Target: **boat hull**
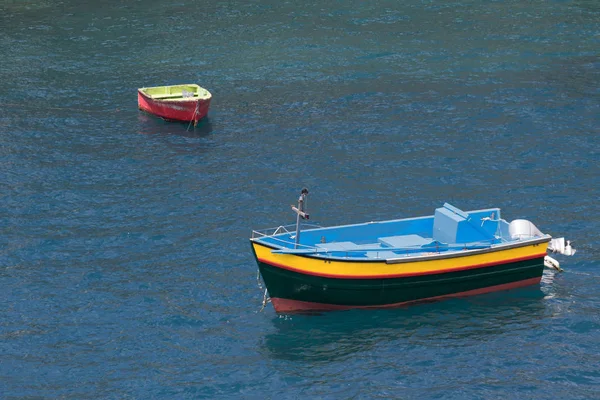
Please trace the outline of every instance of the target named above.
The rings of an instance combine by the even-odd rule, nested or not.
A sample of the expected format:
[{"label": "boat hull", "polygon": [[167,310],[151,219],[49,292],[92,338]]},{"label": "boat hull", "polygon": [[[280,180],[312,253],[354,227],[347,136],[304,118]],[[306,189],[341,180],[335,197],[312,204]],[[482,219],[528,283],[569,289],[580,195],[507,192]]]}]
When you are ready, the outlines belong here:
[{"label": "boat hull", "polygon": [[192,122],[195,124],[207,115],[209,108],[211,99],[196,99],[171,101],[167,100],[154,99],[146,95],[142,92],[138,90],[138,108],[144,111],[170,121]]},{"label": "boat hull", "polygon": [[[429,301],[452,297],[467,296],[539,284],[544,268],[545,246],[529,246],[519,249],[511,249],[477,255],[453,258],[453,268],[443,264],[450,260],[445,259],[406,263],[396,266],[383,262],[363,263],[363,269],[375,274],[351,275],[336,274],[331,272],[356,269],[356,262],[317,260],[323,263],[323,274],[310,270],[302,270],[302,266],[312,262],[309,257],[288,256],[279,260],[261,245],[252,243],[260,272],[276,312],[285,313],[363,308],[391,308],[417,302]],[[377,273],[387,268],[397,272],[390,274]],[[397,271],[413,271],[405,273]]]}]

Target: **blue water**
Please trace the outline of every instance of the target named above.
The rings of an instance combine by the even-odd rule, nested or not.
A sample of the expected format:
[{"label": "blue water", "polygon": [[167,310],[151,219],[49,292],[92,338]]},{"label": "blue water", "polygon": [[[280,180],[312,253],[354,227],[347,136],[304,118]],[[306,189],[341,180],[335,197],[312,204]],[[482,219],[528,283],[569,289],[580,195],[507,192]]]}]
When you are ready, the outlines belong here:
[{"label": "blue water", "polygon": [[[442,0],[301,2],[114,1],[97,2],[23,0],[0,3],[0,399],[167,399],[218,398],[587,399],[600,398],[600,252],[597,243],[600,226],[600,4],[595,0],[518,1]],[[304,185],[310,189],[308,208],[315,223],[326,225],[426,215],[447,201],[462,209],[501,206],[505,219],[529,218],[544,232],[574,240],[578,253],[572,258],[557,256],[565,273],[546,272],[540,287],[421,305],[397,310],[333,312],[315,316],[277,316],[269,303],[261,312],[262,294],[248,240],[251,230],[295,222],[290,208]],[[160,120],[137,111],[137,87],[189,82],[205,86],[214,96],[208,118],[196,128]]]}]

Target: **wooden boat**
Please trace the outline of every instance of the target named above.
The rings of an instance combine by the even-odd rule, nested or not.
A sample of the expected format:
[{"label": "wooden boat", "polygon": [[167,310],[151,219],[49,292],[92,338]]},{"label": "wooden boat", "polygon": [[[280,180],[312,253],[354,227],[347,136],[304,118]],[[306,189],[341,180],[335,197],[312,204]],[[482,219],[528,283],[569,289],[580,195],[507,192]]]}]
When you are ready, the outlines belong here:
[{"label": "wooden boat", "polygon": [[337,310],[355,308],[380,308],[395,307],[415,302],[478,294],[539,284],[545,265],[561,270],[556,260],[547,255],[548,248],[554,251],[564,238],[556,239],[540,231],[528,220],[519,219],[509,222],[502,219],[500,208],[489,208],[465,212],[447,203],[435,210],[434,215],[394,220],[328,227],[299,223],[310,216],[304,208],[308,191],[304,189],[296,207],[292,207],[297,214],[297,224],[252,232],[251,244],[266,290],[276,312],[288,313],[318,310]]},{"label": "wooden boat", "polygon": [[166,120],[192,122],[196,125],[200,119],[204,118],[207,114],[212,96],[209,91],[195,84],[178,85],[138,88],[138,105],[139,109],[160,117]]}]

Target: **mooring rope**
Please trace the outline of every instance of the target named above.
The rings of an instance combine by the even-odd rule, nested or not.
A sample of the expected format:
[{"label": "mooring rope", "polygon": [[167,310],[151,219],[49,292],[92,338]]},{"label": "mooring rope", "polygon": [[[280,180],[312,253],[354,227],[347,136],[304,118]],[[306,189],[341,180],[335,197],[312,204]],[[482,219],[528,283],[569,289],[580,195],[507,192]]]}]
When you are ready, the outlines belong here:
[{"label": "mooring rope", "polygon": [[[268,294],[268,292],[266,288],[264,288],[264,292],[263,296],[262,305],[259,311],[260,312],[262,312],[270,300],[270,299],[267,294]],[[260,290],[261,289],[262,291],[263,287],[260,280],[260,271],[257,267],[257,284]]]},{"label": "mooring rope", "polygon": [[260,308],[259,312],[262,312],[266,306],[266,305],[270,300],[267,295],[267,289],[265,289],[263,298],[261,310]]},{"label": "mooring rope", "polygon": [[192,117],[192,119],[188,125],[188,128],[187,126],[186,131],[189,131],[190,125],[191,127],[192,122],[194,122],[194,126],[196,126],[195,118],[198,113],[199,109],[199,100],[196,104],[196,107],[194,113]]},{"label": "mooring rope", "polygon": [[262,291],[263,287],[260,280],[260,271],[257,267],[257,284],[260,290],[261,289]]}]

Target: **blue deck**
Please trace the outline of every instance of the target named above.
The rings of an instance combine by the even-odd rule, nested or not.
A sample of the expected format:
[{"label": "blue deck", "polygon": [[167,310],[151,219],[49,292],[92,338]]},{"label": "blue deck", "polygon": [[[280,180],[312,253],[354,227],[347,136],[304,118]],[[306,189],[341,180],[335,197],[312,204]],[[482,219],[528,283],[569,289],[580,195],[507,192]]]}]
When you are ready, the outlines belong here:
[{"label": "blue deck", "polygon": [[294,234],[287,233],[264,237],[259,240],[277,246],[282,253],[315,253],[339,257],[351,257],[372,259],[389,258],[411,255],[428,254],[432,252],[441,252],[490,247],[494,244],[508,241],[508,223],[500,218],[500,209],[496,208],[465,212],[447,203],[443,207],[437,208],[433,216],[421,217],[305,230],[301,232],[299,246],[295,249]]}]

